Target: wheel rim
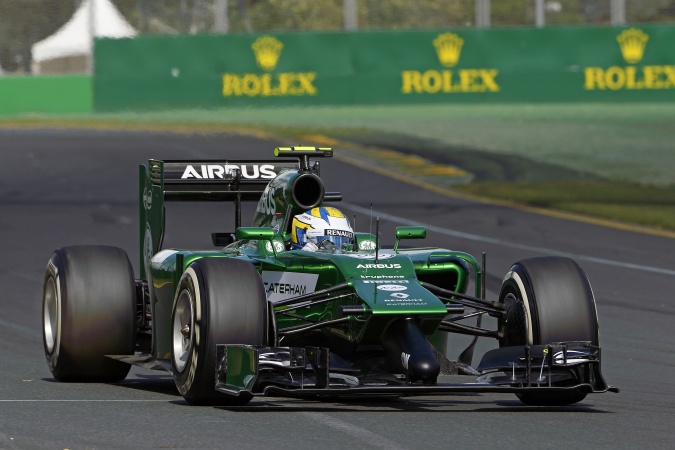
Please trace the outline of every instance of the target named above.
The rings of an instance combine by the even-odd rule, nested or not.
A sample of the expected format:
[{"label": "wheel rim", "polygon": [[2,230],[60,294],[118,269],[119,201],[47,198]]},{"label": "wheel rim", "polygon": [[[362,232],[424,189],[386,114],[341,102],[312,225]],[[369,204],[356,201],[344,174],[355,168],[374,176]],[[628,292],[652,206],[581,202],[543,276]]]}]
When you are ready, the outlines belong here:
[{"label": "wheel rim", "polygon": [[53,353],[56,346],[57,339],[58,321],[59,300],[55,282],[53,277],[49,277],[45,287],[44,297],[43,316],[44,340],[48,353]]},{"label": "wheel rim", "polygon": [[189,291],[183,290],[178,297],[174,314],[173,327],[173,362],[175,369],[179,372],[183,372],[186,366],[189,355],[192,349],[194,332],[193,333],[194,320],[192,304],[192,297]]},{"label": "wheel rim", "polygon": [[533,316],[530,306],[530,300],[524,283],[520,276],[517,272],[512,270],[507,275],[500,294],[500,300],[506,308],[509,303],[520,303],[524,309],[524,313],[525,327],[525,339],[522,345],[533,345],[538,343],[537,326],[533,321],[536,320]]},{"label": "wheel rim", "polygon": [[505,309],[506,323],[507,327],[504,331],[504,336],[501,341],[507,346],[524,345],[528,344],[528,328],[527,311],[523,301],[515,296],[513,293],[508,293],[505,297],[503,301]]}]

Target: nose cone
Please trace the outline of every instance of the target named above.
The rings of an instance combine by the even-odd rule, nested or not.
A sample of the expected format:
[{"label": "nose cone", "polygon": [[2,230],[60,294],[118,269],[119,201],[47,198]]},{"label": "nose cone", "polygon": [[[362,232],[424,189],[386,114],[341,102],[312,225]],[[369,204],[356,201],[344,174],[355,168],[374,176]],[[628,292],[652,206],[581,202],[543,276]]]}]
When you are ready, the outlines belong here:
[{"label": "nose cone", "polygon": [[389,326],[382,339],[382,345],[387,355],[388,365],[395,371],[399,371],[406,374],[409,382],[420,381],[426,383],[435,383],[440,371],[440,365],[433,352],[431,346],[423,332],[419,323],[416,319],[407,318],[395,321]]},{"label": "nose cone", "polygon": [[409,362],[408,372],[412,381],[420,380],[426,383],[435,382],[440,372],[440,364],[432,353],[431,358],[427,357],[420,357],[413,359]]}]

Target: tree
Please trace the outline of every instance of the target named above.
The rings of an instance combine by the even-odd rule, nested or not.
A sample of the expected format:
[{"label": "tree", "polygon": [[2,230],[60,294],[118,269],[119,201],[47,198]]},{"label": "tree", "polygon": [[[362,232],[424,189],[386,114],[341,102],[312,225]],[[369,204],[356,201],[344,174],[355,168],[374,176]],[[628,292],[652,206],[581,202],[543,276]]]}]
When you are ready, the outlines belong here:
[{"label": "tree", "polygon": [[7,71],[18,71],[29,73],[31,64],[31,48],[33,44],[52,34],[67,22],[74,12],[79,2],[59,0],[14,0],[0,2],[0,65]]}]

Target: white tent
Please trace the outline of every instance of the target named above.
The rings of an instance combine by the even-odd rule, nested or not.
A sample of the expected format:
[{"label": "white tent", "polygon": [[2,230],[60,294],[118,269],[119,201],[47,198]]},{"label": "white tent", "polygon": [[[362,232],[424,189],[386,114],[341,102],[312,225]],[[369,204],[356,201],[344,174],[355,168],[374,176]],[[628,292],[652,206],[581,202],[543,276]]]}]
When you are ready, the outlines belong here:
[{"label": "white tent", "polygon": [[136,36],[136,31],[125,19],[110,0],[83,0],[71,19],[52,35],[36,43],[32,47],[33,73],[86,71],[88,66],[88,58],[91,57],[93,36],[119,38]]}]

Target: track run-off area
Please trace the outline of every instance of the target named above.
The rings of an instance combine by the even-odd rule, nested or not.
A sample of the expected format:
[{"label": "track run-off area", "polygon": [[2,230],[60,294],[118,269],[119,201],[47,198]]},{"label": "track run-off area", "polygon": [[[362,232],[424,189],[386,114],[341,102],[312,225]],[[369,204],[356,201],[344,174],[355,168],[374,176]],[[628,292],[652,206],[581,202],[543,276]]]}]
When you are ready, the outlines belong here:
[{"label": "track run-off area", "polygon": [[[178,393],[169,374],[133,368],[124,383],[112,384],[55,382],[46,364],[42,343],[41,304],[45,267],[54,249],[73,244],[105,244],[121,247],[128,253],[137,277],[139,268],[138,167],[149,159],[271,159],[274,146],[294,144],[241,134],[182,134],[89,130],[0,129],[0,222],[2,310],[0,317],[0,449],[67,448],[314,448],[322,446],[334,449],[373,448],[399,449],[467,447],[532,448],[671,448],[675,418],[675,330],[672,325],[675,314],[675,238],[603,226],[443,194],[367,166],[350,164],[335,147],[336,158],[321,162],[321,175],[328,191],[341,191],[345,200],[338,207],[355,219],[356,231],[374,230],[377,217],[384,247],[393,245],[396,225],[426,225],[428,237],[422,244],[487,255],[487,297],[494,299],[511,264],[523,258],[558,254],[576,259],[591,280],[598,308],[604,377],[622,392],[591,395],[576,406],[553,408],[523,406],[512,394],[494,394],[320,401],[257,397],[247,407],[197,407],[186,404]],[[165,246],[211,248],[210,232],[231,231],[234,225],[230,204],[168,204]],[[450,337],[450,357],[455,359],[469,341],[463,337]],[[474,366],[484,351],[496,347],[496,342],[479,340]],[[243,225],[253,216],[254,205],[245,205]]]}]

